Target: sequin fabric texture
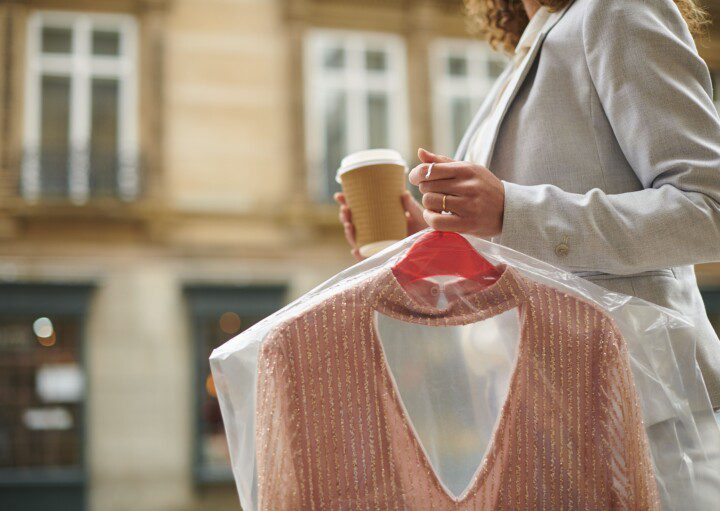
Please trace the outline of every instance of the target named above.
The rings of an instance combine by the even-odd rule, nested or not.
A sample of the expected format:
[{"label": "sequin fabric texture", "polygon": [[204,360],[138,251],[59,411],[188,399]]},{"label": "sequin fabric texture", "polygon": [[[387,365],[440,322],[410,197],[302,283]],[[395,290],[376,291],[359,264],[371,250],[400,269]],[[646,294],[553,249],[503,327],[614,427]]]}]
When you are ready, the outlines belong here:
[{"label": "sequin fabric texture", "polygon": [[[256,413],[256,434],[259,504],[261,510],[609,510],[660,510],[659,497],[625,342],[613,320],[593,303],[531,280],[512,267],[504,265],[500,279],[479,291],[457,285],[454,298],[441,308],[422,298],[428,289],[405,289],[388,267],[335,293],[315,306],[276,326],[260,347]],[[407,417],[374,324],[374,311],[405,321],[435,326],[468,324],[489,318],[517,307],[520,320],[520,339],[507,393],[486,453],[465,492],[457,496],[450,493],[436,475]]]}]

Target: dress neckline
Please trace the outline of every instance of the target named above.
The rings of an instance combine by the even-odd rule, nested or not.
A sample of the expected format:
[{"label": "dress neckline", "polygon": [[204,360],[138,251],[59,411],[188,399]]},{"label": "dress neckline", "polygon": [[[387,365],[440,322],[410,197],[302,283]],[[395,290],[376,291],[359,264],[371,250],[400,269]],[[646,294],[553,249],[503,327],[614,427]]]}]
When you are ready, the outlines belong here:
[{"label": "dress neckline", "polygon": [[[460,281],[448,287],[457,298],[444,307],[424,303],[405,289],[396,278],[391,268],[384,268],[373,278],[368,279],[365,294],[366,304],[376,311],[407,322],[438,326],[464,325],[488,319],[514,308],[518,308],[519,334],[517,349],[509,377],[508,388],[485,452],[466,488],[460,495],[454,495],[442,481],[433,467],[406,408],[388,361],[377,327],[376,315],[370,315],[370,341],[378,358],[379,368],[389,396],[405,432],[432,483],[451,506],[468,505],[483,488],[507,429],[510,419],[510,397],[516,388],[525,342],[526,301],[531,284],[513,268],[505,264],[497,266],[502,274],[494,283],[478,290],[465,281]],[[438,285],[420,280],[413,289],[420,296],[429,294],[435,297]]]},{"label": "dress neckline", "polygon": [[[368,279],[362,287],[361,293],[367,305],[377,311],[394,318],[413,323],[432,325],[461,325],[468,324],[492,317],[520,305],[526,301],[532,284],[514,268],[506,264],[502,263],[496,266],[500,273],[499,278],[487,286],[479,289],[474,282],[465,279],[443,285],[423,280],[414,282],[410,290],[406,289],[395,276],[391,267],[384,267]],[[441,288],[447,298],[448,304],[443,307],[430,303],[438,298]]]}]

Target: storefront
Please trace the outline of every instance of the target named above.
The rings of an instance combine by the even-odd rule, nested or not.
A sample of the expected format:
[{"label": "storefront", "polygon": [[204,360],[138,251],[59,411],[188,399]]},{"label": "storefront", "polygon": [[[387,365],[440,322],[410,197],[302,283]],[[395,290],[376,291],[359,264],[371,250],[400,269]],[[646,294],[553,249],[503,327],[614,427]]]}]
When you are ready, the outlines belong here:
[{"label": "storefront", "polygon": [[87,482],[86,445],[86,383],[84,319],[93,286],[81,284],[13,284],[0,284],[0,490],[3,509],[58,509],[79,510],[85,507]]}]

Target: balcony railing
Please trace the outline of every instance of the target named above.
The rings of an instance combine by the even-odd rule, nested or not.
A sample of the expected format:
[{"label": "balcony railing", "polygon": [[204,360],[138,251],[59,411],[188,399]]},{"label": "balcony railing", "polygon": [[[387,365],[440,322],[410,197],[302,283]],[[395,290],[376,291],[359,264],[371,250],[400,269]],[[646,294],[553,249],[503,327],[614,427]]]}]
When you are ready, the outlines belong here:
[{"label": "balcony railing", "polygon": [[114,198],[125,201],[135,201],[141,194],[142,188],[141,158],[135,154],[119,154],[115,152],[107,152],[88,150],[26,150],[23,155],[22,169],[20,182],[21,196],[30,201],[37,201],[45,199],[66,199],[75,203],[83,203],[96,198]]}]

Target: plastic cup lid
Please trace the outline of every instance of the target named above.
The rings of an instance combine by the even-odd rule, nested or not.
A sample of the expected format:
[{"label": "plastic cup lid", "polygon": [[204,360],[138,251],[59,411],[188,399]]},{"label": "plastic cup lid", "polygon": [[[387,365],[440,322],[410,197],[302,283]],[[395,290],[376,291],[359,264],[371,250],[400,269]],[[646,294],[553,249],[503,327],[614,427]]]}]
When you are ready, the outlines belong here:
[{"label": "plastic cup lid", "polygon": [[390,149],[370,149],[352,153],[348,155],[341,160],[341,164],[336,174],[336,182],[341,183],[340,176],[344,173],[364,166],[382,164],[395,164],[404,167],[407,174],[407,164],[398,151]]}]

